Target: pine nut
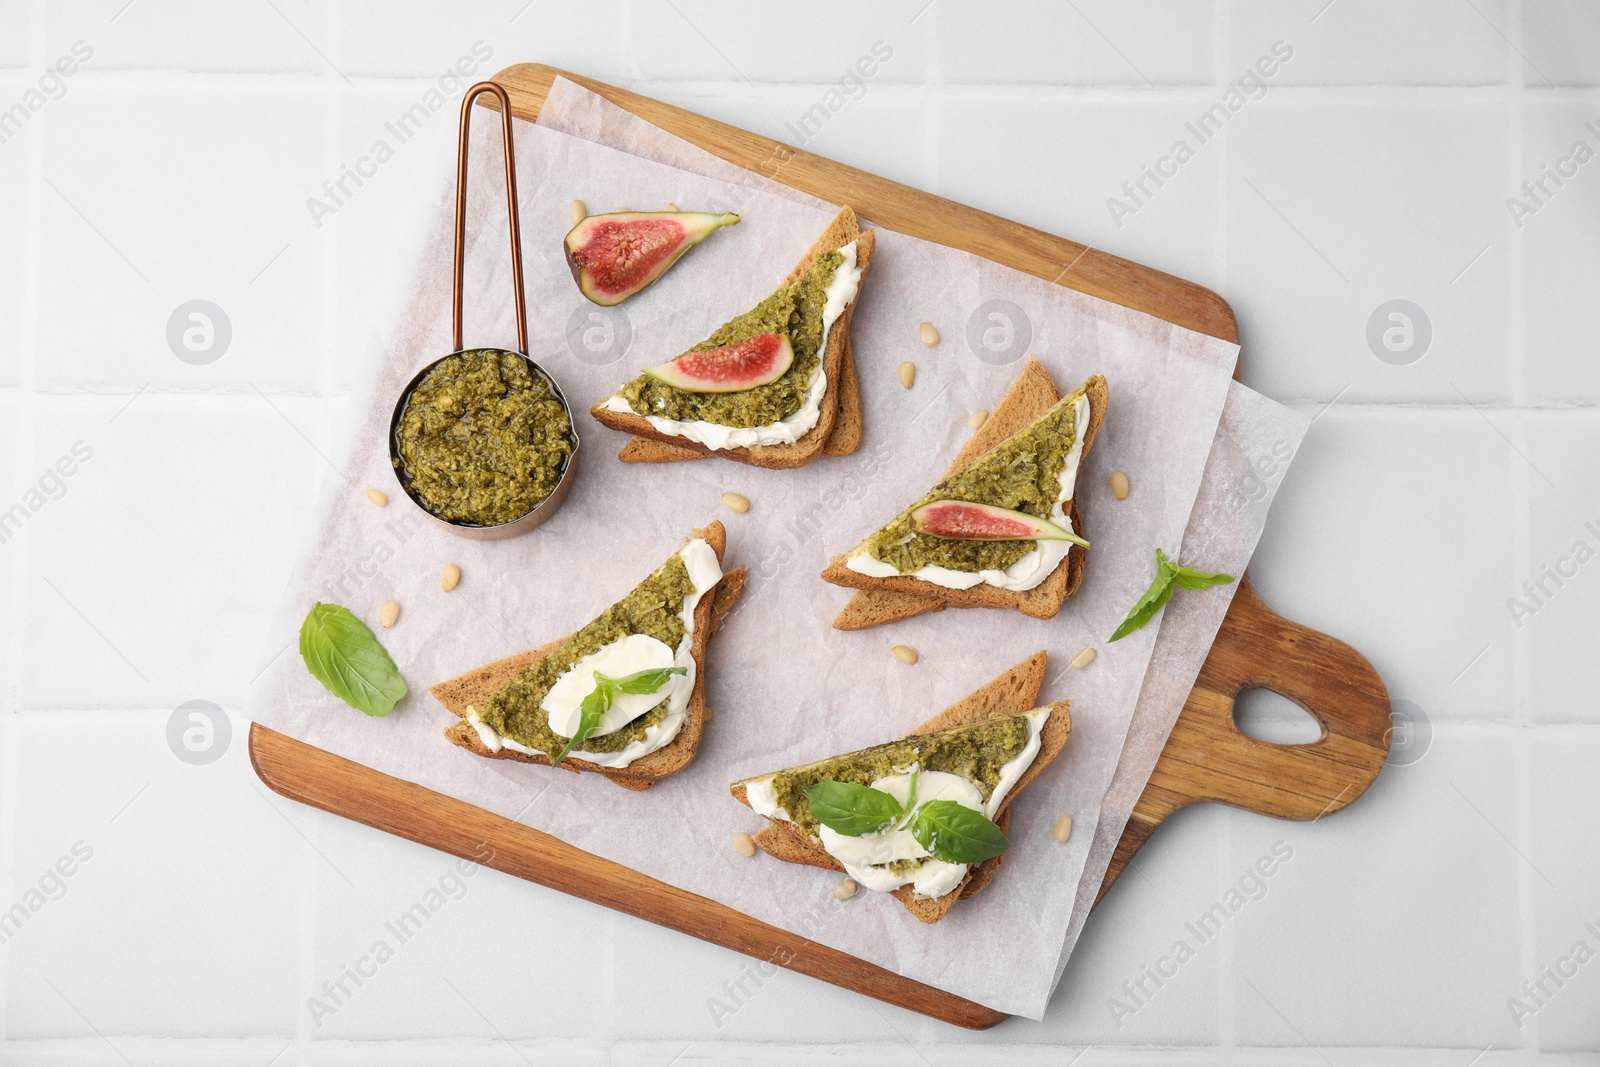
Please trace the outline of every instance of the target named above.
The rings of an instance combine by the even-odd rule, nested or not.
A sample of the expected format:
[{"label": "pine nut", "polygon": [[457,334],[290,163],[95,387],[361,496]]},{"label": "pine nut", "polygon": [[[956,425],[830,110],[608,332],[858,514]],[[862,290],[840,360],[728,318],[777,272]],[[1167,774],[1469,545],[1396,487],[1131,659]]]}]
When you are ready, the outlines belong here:
[{"label": "pine nut", "polygon": [[397,601],[390,599],[381,604],[379,616],[380,625],[386,628],[393,626],[398,619],[400,612],[400,606]]},{"label": "pine nut", "polygon": [[676,213],[679,212],[679,208],[675,203],[669,202],[667,205],[668,212]]},{"label": "pine nut", "polygon": [[892,648],[892,652],[895,657],[902,662],[908,664],[915,664],[919,658],[918,652],[908,646],[902,645],[897,645]]},{"label": "pine nut", "polygon": [[614,213],[632,213],[631,207],[627,206],[620,206],[616,208]]},{"label": "pine nut", "polygon": [[857,891],[858,887],[857,883],[850,879],[846,879],[835,886],[832,892],[834,898],[841,901],[846,900],[854,896]]},{"label": "pine nut", "polygon": [[582,200],[574,199],[571,203],[569,210],[569,215],[572,225],[576,225],[584,219],[587,215],[587,211],[586,206]]},{"label": "pine nut", "polygon": [[459,583],[461,576],[460,568],[454,564],[448,564],[443,568],[441,585],[444,592],[451,592]]},{"label": "pine nut", "polygon": [[898,372],[900,381],[903,387],[907,389],[911,389],[915,381],[916,367],[910,362],[902,362],[899,366]]},{"label": "pine nut", "polygon": [[387,506],[388,500],[387,494],[380,490],[375,488],[370,488],[365,492],[370,502],[379,507],[383,507]]},{"label": "pine nut", "polygon": [[940,336],[936,328],[931,324],[925,321],[920,324],[919,333],[920,339],[923,344],[927,346],[932,346],[937,344],[940,340]]},{"label": "pine nut", "polygon": [[747,513],[751,507],[749,499],[738,493],[730,491],[722,493],[722,502],[731,510],[737,513]]},{"label": "pine nut", "polygon": [[1053,834],[1056,840],[1063,843],[1070,838],[1073,827],[1073,820],[1071,814],[1063,814],[1057,820],[1054,827]]},{"label": "pine nut", "polygon": [[1110,486],[1115,498],[1119,500],[1126,499],[1130,491],[1130,485],[1126,474],[1120,471],[1113,471],[1110,476]]},{"label": "pine nut", "polygon": [[702,723],[709,722],[713,719],[714,715],[713,709],[707,705],[703,710],[702,717]]},{"label": "pine nut", "polygon": [[989,411],[980,409],[969,416],[967,423],[969,427],[976,430],[983,426],[989,416]]},{"label": "pine nut", "polygon": [[746,857],[754,857],[758,848],[749,834],[741,832],[735,835],[733,840],[735,848]]},{"label": "pine nut", "polygon": [[1075,669],[1083,669],[1090,665],[1095,659],[1097,655],[1097,650],[1092,647],[1086,647],[1077,653],[1070,662],[1070,666]]}]

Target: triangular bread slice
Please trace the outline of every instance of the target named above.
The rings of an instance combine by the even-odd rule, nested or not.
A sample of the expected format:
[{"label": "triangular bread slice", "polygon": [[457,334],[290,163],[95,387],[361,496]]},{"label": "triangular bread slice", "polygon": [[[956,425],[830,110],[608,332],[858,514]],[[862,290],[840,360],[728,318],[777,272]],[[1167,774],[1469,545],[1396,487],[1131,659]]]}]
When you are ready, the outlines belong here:
[{"label": "triangular bread slice", "polygon": [[[673,741],[621,768],[602,767],[571,755],[557,766],[569,771],[598,773],[626,788],[641,790],[689,765],[696,751],[706,722],[711,716],[703,700],[708,644],[742,592],[746,575],[744,568],[729,570],[701,599],[694,612],[695,628],[690,651],[696,665],[695,680],[683,725]],[[443,732],[448,741],[484,757],[550,765],[549,756],[518,753],[508,748],[491,752],[466,717],[467,711],[510,683],[523,669],[560,649],[573,635],[568,635],[526,652],[501,659],[429,688],[432,695],[459,719]],[[692,537],[705,539],[721,562],[725,549],[725,529],[719,521],[693,532]]]},{"label": "triangular bread slice", "polygon": [[[1021,592],[999,589],[984,583],[965,590],[950,589],[907,575],[877,578],[857,573],[845,565],[854,550],[834,557],[821,576],[830,583],[859,590],[834,621],[835,628],[849,630],[863,629],[941,610],[948,606],[1010,608],[1037,619],[1054,618],[1063,604],[1081,585],[1086,557],[1084,549],[1073,545],[1056,569],[1037,587]],[[1032,356],[989,417],[964,446],[940,481],[946,480],[996,450],[1059,403],[1062,396],[1048,372]],[[1083,442],[1082,459],[1086,459],[1102,424],[1109,396],[1106,380],[1097,374],[1084,384],[1091,411]],[[1075,531],[1084,532],[1078,505],[1079,493],[1075,492],[1066,512]]]},{"label": "triangular bread slice", "polygon": [[[1060,395],[1049,373],[1032,356],[986,420],[964,445],[943,477],[948,478],[1026,427],[1061,399]],[[859,588],[832,624],[835,628],[845,630],[866,629],[945,609],[946,601],[940,597],[883,588]],[[1069,551],[1062,600],[1075,592],[1082,579],[1084,553]],[[1074,529],[1081,532],[1076,506],[1076,493],[1071,513]],[[1052,575],[1040,588],[1060,579]]]},{"label": "triangular bread slice", "polygon": [[[1004,672],[973,693],[912,730],[906,737],[918,736],[1034,710],[1045,677],[1047,656],[1043,650]],[[845,868],[826,851],[817,840],[793,823],[769,818],[768,825],[753,838],[757,846],[777,859],[843,872]],[[939,921],[960,898],[973,896],[989,884],[1002,862],[1003,854],[971,867],[958,887],[940,898],[917,899],[909,885],[889,893],[925,924]],[[1062,752],[1070,733],[1069,699],[1048,705],[1051,712],[1040,733],[1040,749],[1032,763],[1007,796],[995,820],[1002,830],[1008,829],[1010,803]],[[735,798],[748,806],[747,779],[733,783],[730,789]]]},{"label": "triangular bread slice", "polygon": [[[827,379],[816,425],[792,444],[716,450],[683,437],[662,432],[637,413],[612,411],[604,407],[605,399],[592,406],[591,413],[602,425],[635,435],[618,455],[624,462],[673,462],[687,459],[690,452],[700,457],[722,457],[765,468],[788,469],[808,464],[822,454],[841,455],[855,451],[860,442],[861,412],[853,358],[847,343],[851,318],[860,294],[835,319],[824,342],[820,365]],[[863,281],[871,262],[875,239],[873,231],[862,232],[853,210],[844,207],[777,289],[787,288],[805,274],[821,255],[856,242],[856,267],[861,270]],[[833,442],[835,427],[841,426],[841,438]],[[846,373],[847,355],[851,363]]]},{"label": "triangular bread slice", "polygon": [[[843,339],[844,351],[839,386],[838,408],[833,429],[822,447],[822,455],[832,457],[850,455],[858,450],[863,436],[864,423],[862,415],[859,385],[850,337],[846,334]],[[661,463],[709,459],[711,454],[682,445],[635,436],[618,452],[618,458],[625,463],[654,462]]]}]

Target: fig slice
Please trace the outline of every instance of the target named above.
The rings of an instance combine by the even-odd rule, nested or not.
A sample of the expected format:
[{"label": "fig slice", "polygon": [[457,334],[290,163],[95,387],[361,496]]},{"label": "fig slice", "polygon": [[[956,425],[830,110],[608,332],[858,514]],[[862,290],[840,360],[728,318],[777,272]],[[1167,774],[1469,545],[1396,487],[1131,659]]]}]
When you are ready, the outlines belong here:
[{"label": "fig slice", "polygon": [[585,217],[567,233],[564,242],[567,261],[580,290],[591,302],[603,306],[615,306],[655,281],[687,251],[721,227],[737,224],[741,219],[734,213],[678,212],[617,212]]},{"label": "fig slice", "polygon": [[668,363],[646,369],[643,373],[665,384],[684,391],[700,393],[726,393],[743,391],[771,383],[783,375],[793,363],[794,351],[787,335],[769,332],[729,345],[689,352]]},{"label": "fig slice", "polygon": [[1025,513],[996,506],[956,500],[941,500],[916,508],[910,515],[912,529],[917,533],[945,539],[962,540],[1063,540],[1088,548],[1089,542],[1071,530],[1044,519]]}]

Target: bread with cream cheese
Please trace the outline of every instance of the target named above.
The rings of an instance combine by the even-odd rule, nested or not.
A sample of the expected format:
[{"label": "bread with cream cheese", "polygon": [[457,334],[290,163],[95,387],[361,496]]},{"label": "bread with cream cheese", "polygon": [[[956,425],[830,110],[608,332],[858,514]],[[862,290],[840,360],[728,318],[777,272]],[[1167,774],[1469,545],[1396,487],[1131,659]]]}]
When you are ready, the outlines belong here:
[{"label": "bread with cream cheese", "polygon": [[[703,595],[695,608],[691,653],[695,663],[695,679],[683,724],[673,741],[621,768],[601,766],[570,755],[556,766],[569,771],[597,773],[626,788],[642,790],[687,766],[695,755],[706,721],[711,717],[703,698],[708,644],[742,592],[745,580],[744,567],[724,572],[720,581]],[[491,752],[466,716],[469,709],[485,700],[514,679],[523,669],[553,653],[569,639],[570,635],[522,653],[495,661],[430,688],[430,693],[459,720],[443,731],[448,741],[484,757],[550,765],[549,756],[525,754],[506,748]],[[726,531],[719,521],[705,528],[693,531],[692,537],[705,539],[720,561],[725,557]]]},{"label": "bread with cream cheese", "polygon": [[[917,727],[905,736],[916,736],[1034,710],[1046,673],[1047,653],[1041,651],[1004,672],[973,693]],[[769,818],[767,826],[752,838],[763,851],[781,860],[843,872],[845,868],[813,837],[793,822]],[[1069,699],[1047,705],[1051,712],[1040,732],[1040,748],[1035,758],[1004,799],[994,820],[1004,832],[1008,829],[1010,804],[1062,752],[1070,733]],[[935,923],[945,916],[958,899],[975,895],[989,884],[1005,858],[1003,854],[970,867],[958,888],[937,898],[916,898],[910,884],[890,892],[911,914],[924,923]],[[753,779],[743,779],[729,787],[735,799],[750,806],[746,785]]]}]

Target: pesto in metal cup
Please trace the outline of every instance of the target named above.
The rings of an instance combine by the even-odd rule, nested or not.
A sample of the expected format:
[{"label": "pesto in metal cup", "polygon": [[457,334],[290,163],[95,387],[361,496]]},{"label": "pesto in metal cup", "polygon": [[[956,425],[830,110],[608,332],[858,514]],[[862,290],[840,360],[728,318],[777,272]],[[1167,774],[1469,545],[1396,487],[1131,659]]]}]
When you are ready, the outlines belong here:
[{"label": "pesto in metal cup", "polygon": [[505,349],[485,348],[455,352],[425,367],[402,392],[391,421],[390,460],[403,491],[429,515],[464,536],[484,538],[507,537],[539,525],[558,507],[575,468],[578,442],[567,402],[554,380],[529,357]]}]

